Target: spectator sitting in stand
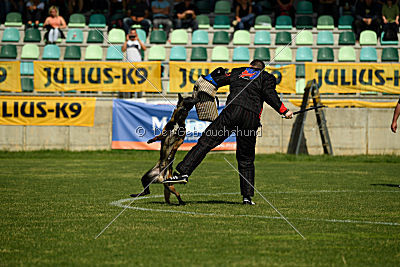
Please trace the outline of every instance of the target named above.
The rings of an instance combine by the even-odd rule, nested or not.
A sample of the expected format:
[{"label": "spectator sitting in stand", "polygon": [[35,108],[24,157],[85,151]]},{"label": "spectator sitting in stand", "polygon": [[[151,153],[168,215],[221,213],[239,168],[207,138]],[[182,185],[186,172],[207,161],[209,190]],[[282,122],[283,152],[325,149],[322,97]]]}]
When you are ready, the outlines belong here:
[{"label": "spectator sitting in stand", "polygon": [[235,9],[235,19],[233,22],[233,24],[237,30],[241,30],[245,29],[249,30],[254,24],[254,20],[255,16],[252,11],[252,5],[250,0],[237,0],[237,5]]},{"label": "spectator sitting in stand", "polygon": [[[27,27],[33,26],[36,28],[40,27],[39,26],[39,23],[42,17],[42,13],[45,7],[45,4],[39,0],[29,0],[31,1],[27,1],[26,6],[27,10],[26,11],[27,23]],[[34,25],[33,23],[34,20]]]},{"label": "spectator sitting in stand", "polygon": [[353,30],[356,36],[356,39],[359,41],[360,33],[365,30],[371,30],[376,32],[377,36],[379,36],[380,30],[380,9],[378,5],[372,0],[362,0],[356,4],[355,20],[353,22]]},{"label": "spectator sitting in stand", "polygon": [[66,28],[66,23],[63,17],[59,15],[59,11],[57,7],[52,5],[49,9],[49,17],[47,17],[44,23],[43,27],[47,29],[47,32],[46,32],[44,37],[48,44],[49,43],[53,44],[57,41],[58,37],[65,38],[64,34],[63,33],[60,29]]},{"label": "spectator sitting in stand", "polygon": [[149,29],[151,25],[151,21],[148,18],[149,14],[148,10],[148,6],[144,0],[132,0],[128,5],[128,17],[124,18],[123,21],[124,29],[127,35],[130,31],[130,29],[132,25],[136,24],[140,24],[143,29],[146,33],[148,36]]},{"label": "spectator sitting in stand", "polygon": [[195,5],[190,1],[192,0],[184,0],[184,1],[175,6],[175,13],[176,11],[175,20],[175,27],[176,29],[187,28],[191,27],[193,32],[198,29],[198,23],[196,20],[196,9]]},{"label": "spectator sitting in stand", "polygon": [[125,43],[123,44],[122,49],[123,52],[126,52],[126,58],[127,62],[141,62],[142,58],[141,53],[146,50],[146,47],[144,43],[140,40],[136,31],[136,29],[130,29],[129,34],[127,34]]},{"label": "spectator sitting in stand", "polygon": [[385,41],[389,41],[398,40],[397,33],[398,33],[399,25],[399,9],[398,5],[395,5],[392,0],[387,0],[385,4],[384,4],[382,8],[383,32],[385,33],[383,38]]},{"label": "spectator sitting in stand", "polygon": [[168,1],[164,0],[158,0],[152,2],[153,22],[154,26],[153,24],[154,29],[158,29],[162,24],[164,30],[167,34],[167,36],[169,32],[172,27],[172,22],[169,17],[170,9],[170,4]]}]

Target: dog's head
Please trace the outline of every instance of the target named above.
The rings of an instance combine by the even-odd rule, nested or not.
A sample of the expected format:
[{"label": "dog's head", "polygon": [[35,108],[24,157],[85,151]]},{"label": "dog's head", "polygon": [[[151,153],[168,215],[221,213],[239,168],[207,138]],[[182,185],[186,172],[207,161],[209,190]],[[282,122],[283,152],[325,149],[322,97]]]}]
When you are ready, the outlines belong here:
[{"label": "dog's head", "polygon": [[183,98],[181,94],[178,94],[178,101],[176,109],[175,109],[173,114],[172,117],[176,121],[180,122],[184,122],[184,121],[188,115],[189,111],[192,109],[195,104],[199,102],[199,99],[191,97],[187,97]]}]

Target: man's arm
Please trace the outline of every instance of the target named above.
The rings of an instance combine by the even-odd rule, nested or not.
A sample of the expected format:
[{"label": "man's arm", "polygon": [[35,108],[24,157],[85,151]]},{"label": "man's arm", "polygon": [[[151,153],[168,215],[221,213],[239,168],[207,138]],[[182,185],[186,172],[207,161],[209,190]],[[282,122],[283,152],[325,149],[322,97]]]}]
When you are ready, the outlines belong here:
[{"label": "man's arm", "polygon": [[210,73],[209,75],[205,76],[205,79],[211,83],[218,88],[230,84],[230,73],[227,73],[225,69],[221,67],[219,67]]},{"label": "man's arm", "polygon": [[400,114],[400,100],[399,98],[399,102],[398,102],[394,111],[393,118],[392,122],[391,127],[392,132],[396,133],[397,129],[397,121]]},{"label": "man's arm", "polygon": [[262,91],[263,89],[263,100],[269,105],[276,111],[280,114],[285,116],[285,118],[290,119],[293,117],[293,113],[287,108],[285,106],[280,99],[275,89],[276,89],[276,80],[275,76],[271,74],[266,74],[268,75],[266,79],[264,81],[262,87],[263,85]]}]

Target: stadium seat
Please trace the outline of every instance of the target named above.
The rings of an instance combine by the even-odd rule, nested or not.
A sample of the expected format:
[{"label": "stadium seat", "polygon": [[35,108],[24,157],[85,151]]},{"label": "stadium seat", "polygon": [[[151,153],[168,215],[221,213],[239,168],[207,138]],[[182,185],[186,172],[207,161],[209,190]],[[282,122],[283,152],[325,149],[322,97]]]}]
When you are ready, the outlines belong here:
[{"label": "stadium seat", "polygon": [[217,14],[230,14],[231,12],[231,3],[230,1],[220,0],[216,2],[215,5],[214,13]]},{"label": "stadium seat", "polygon": [[[87,43],[103,43],[104,38],[102,34],[99,31],[95,30],[89,30],[87,38]],[[67,37],[67,43],[68,41],[68,35]],[[69,33],[71,30],[67,33],[69,34]]]},{"label": "stadium seat", "polygon": [[192,48],[191,57],[190,61],[207,61],[207,49],[203,47],[194,47]]},{"label": "stadium seat", "polygon": [[360,37],[360,45],[377,45],[377,36],[375,32],[370,30],[365,30],[361,32]]},{"label": "stadium seat", "polygon": [[377,62],[378,58],[377,56],[377,52],[375,48],[373,47],[362,47],[360,53],[360,61],[363,62]]},{"label": "stadium seat", "polygon": [[202,14],[209,14],[211,12],[210,3],[209,1],[195,1],[195,4],[199,13]]},{"label": "stadium seat", "polygon": [[22,26],[22,17],[20,13],[16,12],[11,12],[7,14],[5,24],[6,27],[18,27]]},{"label": "stadium seat", "polygon": [[115,29],[111,29],[108,34],[108,41],[113,44],[120,44],[125,42],[126,38],[125,32],[121,29],[119,29],[113,28]]},{"label": "stadium seat", "polygon": [[6,28],[3,33],[2,42],[19,42],[20,36],[18,29],[14,28]]},{"label": "stadium seat", "polygon": [[270,52],[268,48],[264,47],[257,47],[254,52],[253,60],[254,59],[258,59],[264,61],[270,61]]},{"label": "stadium seat", "polygon": [[382,32],[381,35],[380,41],[382,45],[398,45],[399,41],[398,43],[398,40],[390,41],[385,41],[383,40],[384,32]]},{"label": "stadium seat", "polygon": [[28,75],[33,76],[34,74],[34,69],[33,62],[27,62],[21,61],[20,64],[20,74],[23,75]]},{"label": "stadium seat", "polygon": [[[83,31],[80,29],[70,29],[67,34],[66,43],[83,43]],[[88,35],[88,43],[89,41],[89,37],[95,32],[96,32],[100,35],[97,31],[90,31]]]},{"label": "stadium seat", "polygon": [[150,43],[155,44],[165,44],[167,40],[167,36],[165,31],[161,30],[154,30],[151,32],[150,39]]},{"label": "stadium seat", "polygon": [[148,58],[149,61],[165,61],[166,57],[166,51],[164,47],[162,46],[157,45],[153,46],[149,49]]},{"label": "stadium seat", "polygon": [[15,45],[7,44],[9,45],[4,45],[1,47],[0,58],[4,58],[15,59],[17,58],[17,47]]},{"label": "stadium seat", "polygon": [[21,58],[22,59],[38,59],[40,54],[39,49],[39,47],[35,44],[26,44],[22,47]]},{"label": "stadium seat", "polygon": [[296,19],[296,29],[312,29],[313,27],[313,20],[311,16],[298,16]]},{"label": "stadium seat", "polygon": [[317,45],[333,45],[334,43],[334,37],[332,32],[328,31],[319,31],[317,37]]},{"label": "stadium seat", "polygon": [[229,51],[227,47],[223,46],[215,46],[212,51],[211,61],[229,61]]},{"label": "stadium seat", "polygon": [[137,34],[139,39],[144,43],[146,43],[147,36],[145,31],[142,29],[136,29]]},{"label": "stadium seat", "polygon": [[233,45],[249,45],[250,43],[250,32],[246,30],[236,30],[233,37]]},{"label": "stadium seat", "polygon": [[86,47],[85,60],[102,60],[103,58],[103,51],[100,45],[95,45],[91,44]]},{"label": "stadium seat", "polygon": [[89,21],[89,25],[87,25],[91,28],[102,28],[106,27],[106,19],[104,15],[100,14],[92,14],[90,17]]},{"label": "stadium seat", "polygon": [[195,30],[192,35],[192,44],[207,44],[209,43],[208,32],[203,30]]},{"label": "stadium seat", "polygon": [[353,16],[349,15],[345,15],[340,17],[339,16],[338,29],[342,30],[345,29],[352,29],[352,24],[354,19]]},{"label": "stadium seat", "polygon": [[49,44],[44,47],[42,59],[47,60],[58,60],[60,57],[61,56],[60,49],[57,45],[53,44]]},{"label": "stadium seat", "polygon": [[330,47],[323,47],[318,49],[317,61],[326,61],[333,62],[334,60],[334,53],[332,48]]},{"label": "stadium seat", "polygon": [[339,49],[338,60],[338,61],[343,62],[355,62],[356,60],[356,53],[354,48],[350,46],[344,46]]},{"label": "stadium seat", "polygon": [[215,44],[229,44],[230,40],[228,32],[222,31],[215,31],[214,34],[212,43]]},{"label": "stadium seat", "polygon": [[25,77],[21,78],[21,88],[23,92],[32,92],[34,91],[33,78],[28,78]]},{"label": "stadium seat", "polygon": [[271,39],[270,32],[261,30],[262,31],[256,31],[254,39],[254,44],[257,45],[270,45],[271,43]]},{"label": "stadium seat", "polygon": [[296,94],[304,94],[304,90],[306,85],[305,79],[303,78],[299,79],[296,82]]},{"label": "stadium seat", "polygon": [[272,25],[270,16],[266,15],[258,15],[255,20],[255,24],[254,28],[257,30],[261,29],[265,29],[267,30],[272,28]]},{"label": "stadium seat", "polygon": [[305,65],[303,64],[296,64],[296,78],[305,78]]},{"label": "stadium seat", "polygon": [[215,16],[213,28],[216,29],[229,29],[230,27],[230,22],[231,24],[229,17],[225,15],[219,15]]},{"label": "stadium seat", "polygon": [[292,29],[292,20],[290,16],[282,15],[277,17],[276,22],[275,28],[278,29],[288,29],[288,30]]},{"label": "stadium seat", "polygon": [[170,60],[173,61],[186,61],[186,51],[185,47],[181,46],[175,46],[171,48],[170,55]]},{"label": "stadium seat", "polygon": [[41,40],[41,35],[39,30],[35,28],[29,28],[25,31],[24,42],[40,42]]},{"label": "stadium seat", "polygon": [[85,26],[85,16],[83,14],[75,13],[76,14],[72,14],[69,19],[68,28],[84,28]]},{"label": "stadium seat", "polygon": [[312,2],[306,1],[300,1],[297,3],[296,10],[296,14],[312,14],[313,12],[313,7]]},{"label": "stadium seat", "polygon": [[275,41],[275,45],[286,45],[290,43],[291,41],[291,36],[290,32],[282,31],[278,32],[277,32],[275,36],[276,37]]},{"label": "stadium seat", "polygon": [[121,49],[122,49],[122,46],[109,46],[107,49],[106,61],[107,60],[115,60],[119,61],[123,60],[123,53]]},{"label": "stadium seat", "polygon": [[323,16],[318,17],[317,25],[317,29],[320,30],[333,30],[334,28],[334,20],[332,16],[327,15],[323,15]]},{"label": "stadium seat", "polygon": [[347,32],[341,32],[339,35],[339,40],[338,44],[341,45],[355,45],[356,40],[355,39],[355,35],[354,33],[350,31],[345,31]]},{"label": "stadium seat", "polygon": [[81,50],[79,46],[71,45],[66,47],[64,55],[64,59],[79,60],[81,59]]},{"label": "stadium seat", "polygon": [[313,45],[313,35],[311,31],[304,30],[300,32],[299,32],[296,38],[296,45]]},{"label": "stadium seat", "polygon": [[381,57],[381,61],[384,62],[389,62],[387,61],[393,62],[397,62],[399,61],[399,57],[398,50],[399,49],[391,47],[389,48],[383,48]]},{"label": "stadium seat", "polygon": [[278,62],[291,62],[292,60],[292,51],[288,46],[284,47],[285,46],[280,46],[275,49],[275,61]]},{"label": "stadium seat", "polygon": [[182,44],[186,45],[188,42],[188,34],[186,29],[175,29],[177,30],[173,30],[171,34],[171,44]]},{"label": "stadium seat", "polygon": [[313,53],[311,48],[309,47],[298,47],[296,53],[296,61],[301,62],[312,62],[313,60]]},{"label": "stadium seat", "polygon": [[232,60],[235,61],[244,61],[248,62],[250,59],[250,53],[248,47],[235,47],[233,51],[233,56]]},{"label": "stadium seat", "polygon": [[200,15],[196,16],[196,21],[197,19],[199,29],[209,29],[210,27],[210,21],[208,16],[204,15]]}]

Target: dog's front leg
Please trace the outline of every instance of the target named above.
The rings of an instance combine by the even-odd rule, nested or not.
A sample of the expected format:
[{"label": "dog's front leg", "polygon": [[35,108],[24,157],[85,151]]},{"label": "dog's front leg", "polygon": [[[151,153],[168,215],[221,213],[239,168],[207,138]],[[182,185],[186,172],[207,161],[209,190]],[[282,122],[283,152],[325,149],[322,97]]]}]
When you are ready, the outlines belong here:
[{"label": "dog's front leg", "polygon": [[164,184],[164,194],[165,202],[168,204],[170,204],[170,198],[171,192],[166,184]]}]

